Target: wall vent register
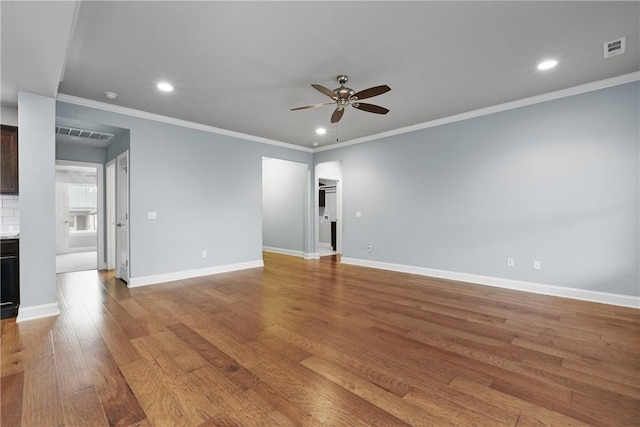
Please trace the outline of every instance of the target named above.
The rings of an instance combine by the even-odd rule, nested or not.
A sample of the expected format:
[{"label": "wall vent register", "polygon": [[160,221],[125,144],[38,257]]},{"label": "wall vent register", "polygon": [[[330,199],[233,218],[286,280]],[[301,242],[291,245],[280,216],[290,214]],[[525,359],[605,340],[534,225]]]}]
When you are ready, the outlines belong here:
[{"label": "wall vent register", "polygon": [[622,38],[608,42],[604,43],[603,47],[604,49],[604,58],[607,58],[621,54],[625,52],[626,37],[622,37]]},{"label": "wall vent register", "polygon": [[56,126],[56,133],[59,134],[64,135],[91,140],[106,142],[110,141],[114,136],[114,134],[75,128],[63,126]]}]

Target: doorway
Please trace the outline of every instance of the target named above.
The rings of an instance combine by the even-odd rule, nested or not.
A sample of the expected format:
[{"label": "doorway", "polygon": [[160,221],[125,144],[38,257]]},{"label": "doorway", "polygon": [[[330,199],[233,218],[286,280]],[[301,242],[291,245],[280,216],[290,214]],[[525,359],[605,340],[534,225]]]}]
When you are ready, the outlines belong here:
[{"label": "doorway", "polygon": [[103,165],[95,163],[75,162],[58,160],[56,164],[55,195],[56,211],[56,273],[63,273],[77,271],[104,269],[103,220],[103,181],[102,177]]},{"label": "doorway", "polygon": [[337,254],[337,189],[338,180],[319,179],[318,203],[319,209],[319,227],[318,252],[320,257],[331,255]]},{"label": "doorway", "polygon": [[321,163],[316,165],[316,194],[318,199],[315,210],[316,225],[315,230],[316,253],[319,257],[335,255],[340,255],[342,252],[342,173],[341,162],[337,161]]},{"label": "doorway", "polygon": [[273,158],[263,157],[262,164],[262,231],[263,251],[303,257],[307,254],[309,221],[308,217],[309,193],[308,183],[309,169],[308,164]]}]

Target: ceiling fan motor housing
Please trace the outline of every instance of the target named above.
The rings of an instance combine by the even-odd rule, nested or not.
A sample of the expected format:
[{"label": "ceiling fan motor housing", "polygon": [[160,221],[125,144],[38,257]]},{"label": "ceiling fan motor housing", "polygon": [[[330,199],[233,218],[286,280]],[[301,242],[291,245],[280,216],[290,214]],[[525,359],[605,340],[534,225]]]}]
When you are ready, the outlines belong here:
[{"label": "ceiling fan motor housing", "polygon": [[343,107],[347,105],[350,99],[354,96],[356,92],[352,89],[344,86],[344,85],[348,80],[348,76],[344,75],[340,75],[336,78],[341,86],[333,90],[337,96],[337,101],[338,107]]}]

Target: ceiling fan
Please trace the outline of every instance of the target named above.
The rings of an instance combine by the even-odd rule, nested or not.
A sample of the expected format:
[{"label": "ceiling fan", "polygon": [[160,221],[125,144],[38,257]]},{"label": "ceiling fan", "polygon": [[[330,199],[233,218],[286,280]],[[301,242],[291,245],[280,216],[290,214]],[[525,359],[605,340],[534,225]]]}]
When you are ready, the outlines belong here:
[{"label": "ceiling fan", "polygon": [[357,92],[350,88],[344,86],[348,79],[348,75],[340,75],[336,78],[341,87],[331,90],[319,84],[311,84],[312,87],[331,98],[333,102],[329,102],[293,108],[289,111],[294,111],[336,104],[336,108],[331,117],[331,123],[337,123],[342,117],[344,113],[344,109],[349,105],[360,110],[378,114],[385,114],[390,111],[383,107],[372,104],[359,102],[360,100],[370,98],[387,92],[391,90],[389,86],[383,85],[373,87]]}]

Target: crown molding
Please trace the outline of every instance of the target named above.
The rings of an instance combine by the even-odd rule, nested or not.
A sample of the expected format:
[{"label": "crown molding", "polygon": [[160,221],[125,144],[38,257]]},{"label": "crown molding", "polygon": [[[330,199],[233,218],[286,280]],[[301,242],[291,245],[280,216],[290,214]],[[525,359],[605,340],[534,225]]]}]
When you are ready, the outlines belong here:
[{"label": "crown molding", "polygon": [[615,77],[531,97],[483,108],[389,131],[350,140],[313,149],[293,144],[229,130],[157,114],[60,93],[57,96],[57,100],[63,102],[160,122],[240,139],[311,153],[316,153],[349,146],[447,124],[532,105],[620,85],[640,80],[640,71]]},{"label": "crown molding", "polygon": [[519,108],[545,102],[616,86],[640,80],[640,71],[577,86],[531,97],[479,109],[418,124],[405,127],[364,137],[358,138],[313,149],[314,153],[326,151],[407,133],[470,119],[477,117]]},{"label": "crown molding", "polygon": [[140,118],[207,132],[260,143],[311,153],[314,151],[310,148],[304,147],[284,142],[215,127],[198,123],[130,108],[115,105],[61,93],[59,93],[55,100],[72,104],[101,110]]}]

